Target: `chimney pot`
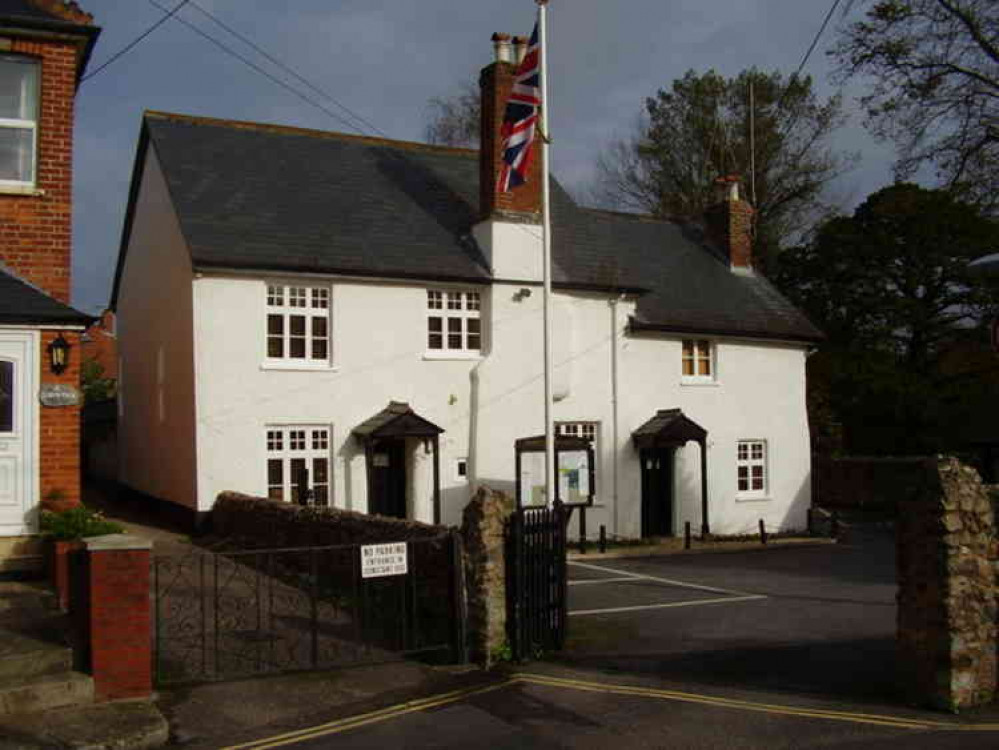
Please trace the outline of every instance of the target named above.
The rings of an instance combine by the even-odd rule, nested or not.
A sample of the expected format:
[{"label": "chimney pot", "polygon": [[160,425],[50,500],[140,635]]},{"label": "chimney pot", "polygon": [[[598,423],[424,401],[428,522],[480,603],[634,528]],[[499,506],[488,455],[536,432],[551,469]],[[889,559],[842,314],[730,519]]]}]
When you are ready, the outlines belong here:
[{"label": "chimney pot", "polygon": [[512,62],[512,53],[509,34],[497,32],[493,34],[491,38],[493,42],[494,46],[495,61],[508,63]]},{"label": "chimney pot", "polygon": [[512,39],[514,50],[514,62],[519,66],[525,57],[529,40],[523,36],[514,36]]}]

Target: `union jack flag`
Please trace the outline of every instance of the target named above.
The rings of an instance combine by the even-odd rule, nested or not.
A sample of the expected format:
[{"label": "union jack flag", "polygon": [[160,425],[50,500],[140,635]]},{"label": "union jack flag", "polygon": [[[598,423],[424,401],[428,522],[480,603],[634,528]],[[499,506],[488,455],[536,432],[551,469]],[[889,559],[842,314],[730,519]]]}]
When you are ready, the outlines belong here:
[{"label": "union jack flag", "polygon": [[513,86],[506,107],[501,133],[503,140],[503,161],[498,180],[498,189],[504,193],[526,182],[527,175],[533,156],[541,101],[540,78],[540,48],[537,23],[530,38],[526,54],[515,74]]}]

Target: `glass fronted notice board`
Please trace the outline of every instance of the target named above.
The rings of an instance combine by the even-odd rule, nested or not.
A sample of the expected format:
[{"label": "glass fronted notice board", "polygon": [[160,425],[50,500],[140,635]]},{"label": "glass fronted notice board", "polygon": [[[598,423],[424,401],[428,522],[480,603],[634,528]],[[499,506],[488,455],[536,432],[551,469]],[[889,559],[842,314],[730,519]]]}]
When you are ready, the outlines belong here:
[{"label": "glass fronted notice board", "polygon": [[[555,436],[556,489],[556,497],[569,507],[585,507],[593,504],[595,481],[594,454],[592,442],[585,438],[570,436]],[[516,495],[519,507],[543,507],[549,504],[545,489],[545,436],[524,437],[515,441],[516,471]]]}]

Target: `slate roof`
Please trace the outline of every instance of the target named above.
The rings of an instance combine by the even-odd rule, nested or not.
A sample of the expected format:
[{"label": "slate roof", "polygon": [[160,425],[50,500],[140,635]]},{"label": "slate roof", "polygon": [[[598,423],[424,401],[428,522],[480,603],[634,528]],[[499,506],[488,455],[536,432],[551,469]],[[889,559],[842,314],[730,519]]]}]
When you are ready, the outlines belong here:
[{"label": "slate roof", "polygon": [[10,270],[0,266],[0,324],[60,324],[87,325],[93,321],[93,317],[79,311],[51,297],[36,287],[16,277]]},{"label": "slate roof", "polygon": [[[490,268],[469,231],[478,220],[478,152],[308,130],[147,112],[136,162],[112,304],[116,297],[145,150],[152,146],[162,168],[195,269],[249,269],[265,271],[303,271],[385,277],[490,283]],[[640,293],[633,329],[734,335],[815,342],[823,336],[760,275],[736,275],[695,229],[638,216],[581,208],[552,180],[553,282],[557,287]]]}]

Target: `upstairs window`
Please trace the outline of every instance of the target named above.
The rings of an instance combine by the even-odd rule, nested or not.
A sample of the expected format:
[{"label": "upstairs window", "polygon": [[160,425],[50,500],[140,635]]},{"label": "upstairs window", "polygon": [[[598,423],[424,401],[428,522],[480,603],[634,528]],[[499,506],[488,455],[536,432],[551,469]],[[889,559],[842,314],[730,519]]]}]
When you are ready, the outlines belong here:
[{"label": "upstairs window", "polygon": [[266,339],[268,360],[296,363],[329,364],[330,357],[330,289],[325,287],[267,284],[267,320]]},{"label": "upstairs window", "polygon": [[446,290],[427,290],[427,312],[428,350],[432,352],[479,353],[481,349],[481,297],[479,292]]},{"label": "upstairs window", "polygon": [[0,55],[0,186],[33,186],[36,180],[36,162],[39,79],[40,66],[36,60],[10,55]]},{"label": "upstairs window", "polygon": [[703,339],[688,339],[682,341],[682,363],[681,372],[684,380],[701,381],[714,380],[714,347],[711,341]]},{"label": "upstairs window", "polygon": [[767,443],[763,440],[740,440],[737,445],[737,485],[738,495],[742,497],[765,497],[767,487]]}]

